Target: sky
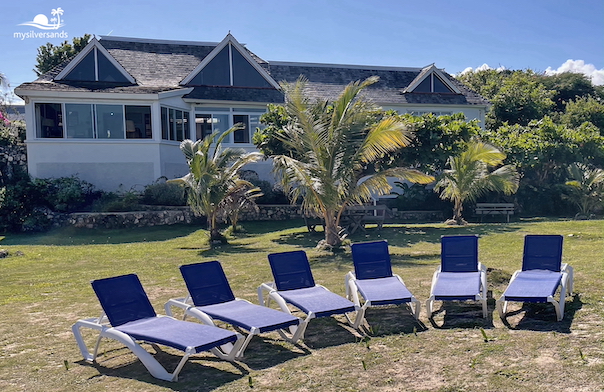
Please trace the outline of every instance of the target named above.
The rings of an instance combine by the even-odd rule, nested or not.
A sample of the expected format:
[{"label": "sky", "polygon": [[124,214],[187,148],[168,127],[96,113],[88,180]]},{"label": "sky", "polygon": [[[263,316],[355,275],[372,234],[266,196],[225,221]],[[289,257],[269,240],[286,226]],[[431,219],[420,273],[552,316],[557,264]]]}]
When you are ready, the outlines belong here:
[{"label": "sky", "polygon": [[[423,67],[433,63],[451,74],[484,68],[527,69],[549,73],[572,71],[586,74],[598,85],[604,84],[604,0],[424,0],[420,1],[400,0],[168,0],[127,1],[22,0],[3,3],[0,30],[0,71],[9,82],[9,87],[3,86],[5,93],[22,83],[35,80],[34,66],[38,48],[48,42],[57,45],[85,34],[186,41],[219,42],[230,32],[237,40],[261,58],[271,61],[411,67]],[[60,22],[63,26],[49,30],[39,29],[40,23],[53,26]],[[54,33],[55,37],[40,37],[40,33]],[[64,13],[52,15],[59,7]],[[23,24],[36,21],[37,26]]]}]

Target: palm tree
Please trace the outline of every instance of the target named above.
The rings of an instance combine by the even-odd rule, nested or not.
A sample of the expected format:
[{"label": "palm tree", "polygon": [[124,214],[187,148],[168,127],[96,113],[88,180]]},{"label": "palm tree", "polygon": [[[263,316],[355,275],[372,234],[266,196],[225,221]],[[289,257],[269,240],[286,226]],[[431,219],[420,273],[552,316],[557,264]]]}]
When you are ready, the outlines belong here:
[{"label": "palm tree", "polygon": [[301,199],[303,211],[307,214],[320,216],[324,219],[325,239],[319,244],[328,247],[338,247],[343,239],[339,226],[341,216],[347,206],[364,203],[370,200],[372,194],[384,195],[391,190],[386,177],[396,177],[414,182],[429,183],[433,181],[432,177],[411,169],[397,168],[388,169],[371,175],[363,182],[359,182],[367,168],[380,157],[407,145],[411,134],[407,124],[388,116],[380,116],[376,107],[359,95],[363,89],[378,81],[376,76],[349,84],[332,105],[325,101],[311,101],[305,94],[306,79],[301,78],[293,85],[283,85],[286,95],[285,109],[290,119],[282,132],[276,135],[291,153],[273,156],[275,170],[293,204]]},{"label": "palm tree", "polygon": [[239,178],[238,171],[246,164],[260,160],[264,156],[258,152],[246,153],[244,149],[234,148],[222,148],[222,142],[230,134],[239,129],[243,129],[242,125],[238,124],[221,134],[216,132],[199,141],[184,140],[179,146],[185,156],[190,172],[181,178],[169,181],[183,184],[187,189],[188,203],[195,215],[205,215],[210,235],[210,245],[218,241],[225,243],[226,239],[219,230],[218,220],[221,215],[228,214],[227,200],[233,193],[239,191],[243,186],[253,188],[253,184]]},{"label": "palm tree", "polygon": [[443,172],[435,186],[434,191],[440,193],[440,198],[454,202],[453,213],[453,218],[446,222],[461,225],[467,224],[462,215],[464,202],[474,202],[479,197],[491,191],[502,192],[507,195],[515,193],[518,188],[519,176],[515,168],[509,164],[492,171],[488,168],[501,165],[506,155],[493,146],[482,142],[473,142],[467,145],[467,149],[457,156],[450,156],[447,162],[450,167]]},{"label": "palm tree", "polygon": [[574,163],[569,166],[568,171],[570,179],[565,184],[569,186],[571,190],[571,194],[567,196],[579,209],[577,216],[583,216],[588,218],[592,212],[598,205],[602,205],[602,201],[604,197],[604,170],[597,168],[591,168],[590,166],[580,163]]}]

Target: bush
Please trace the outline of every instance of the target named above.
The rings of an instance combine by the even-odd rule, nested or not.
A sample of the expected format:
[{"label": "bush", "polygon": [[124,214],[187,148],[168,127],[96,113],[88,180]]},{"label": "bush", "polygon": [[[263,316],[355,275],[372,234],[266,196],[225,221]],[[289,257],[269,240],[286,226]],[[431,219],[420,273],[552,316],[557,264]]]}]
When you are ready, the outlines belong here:
[{"label": "bush", "polygon": [[449,211],[451,208],[451,202],[441,200],[436,192],[431,189],[427,189],[424,185],[412,184],[410,187],[407,183],[395,182],[403,191],[394,201],[388,203],[389,207],[396,208],[401,211]]},{"label": "bush", "polygon": [[173,183],[162,182],[158,182],[146,186],[143,192],[141,199],[144,204],[172,206],[185,206],[187,201],[185,190],[181,185]]},{"label": "bush", "polygon": [[71,177],[65,177],[45,179],[38,179],[34,180],[34,184],[38,187],[45,200],[45,204],[54,211],[59,212],[71,212],[80,210],[83,207],[91,203],[93,199],[99,197],[99,192],[95,192],[93,185],[72,175]]},{"label": "bush", "polygon": [[140,209],[139,206],[140,195],[133,191],[128,191],[122,194],[111,192],[103,193],[99,199],[95,200],[92,206],[92,210],[96,212],[119,212],[136,211]]},{"label": "bush", "polygon": [[271,204],[289,204],[289,200],[285,194],[276,184],[274,185],[267,181],[263,180],[256,179],[250,181],[253,185],[261,189],[263,195],[256,199],[256,204],[262,204],[266,205]]},{"label": "bush", "polygon": [[44,198],[40,190],[31,180],[28,174],[23,169],[18,169],[4,187],[2,193],[2,200],[0,200],[0,231],[21,231],[25,222],[35,214],[36,207],[44,204]]}]

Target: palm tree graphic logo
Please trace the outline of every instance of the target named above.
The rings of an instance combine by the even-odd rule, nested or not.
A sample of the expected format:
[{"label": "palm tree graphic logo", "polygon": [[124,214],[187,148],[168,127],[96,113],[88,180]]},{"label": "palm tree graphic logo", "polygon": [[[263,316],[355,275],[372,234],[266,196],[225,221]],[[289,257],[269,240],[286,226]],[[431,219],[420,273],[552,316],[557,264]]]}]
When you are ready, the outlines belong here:
[{"label": "palm tree graphic logo", "polygon": [[35,16],[33,20],[29,22],[22,23],[19,25],[25,25],[34,27],[45,30],[55,30],[60,28],[65,25],[61,19],[61,15],[63,15],[64,11],[62,8],[59,7],[51,10],[51,15],[54,17],[49,20],[47,16],[43,14],[39,14]]}]

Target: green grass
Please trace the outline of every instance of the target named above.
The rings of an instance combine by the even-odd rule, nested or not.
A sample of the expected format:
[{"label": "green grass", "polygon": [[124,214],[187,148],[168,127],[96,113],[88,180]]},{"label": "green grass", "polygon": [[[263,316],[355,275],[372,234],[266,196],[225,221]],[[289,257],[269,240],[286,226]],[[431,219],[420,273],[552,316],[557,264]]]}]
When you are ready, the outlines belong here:
[{"label": "green grass", "polygon": [[[427,320],[424,307],[418,323],[404,309],[395,307],[370,309],[367,315],[373,331],[369,340],[351,332],[340,317],[312,320],[303,343],[295,346],[282,341],[276,333],[253,339],[242,362],[234,363],[223,362],[206,353],[193,357],[185,366],[177,384],[154,380],[130,352],[111,340],[103,340],[97,365],[83,362],[71,333],[70,326],[80,318],[97,316],[101,310],[88,281],[126,273],[137,273],[159,314],[168,298],[184,295],[186,289],[177,268],[182,264],[220,259],[236,295],[257,303],[256,288],[260,283],[272,280],[266,254],[299,249],[307,250],[316,281],[343,295],[345,273],[353,268],[349,250],[335,255],[314,249],[323,233],[307,233],[302,221],[244,223],[247,232],[231,237],[230,244],[213,249],[207,247],[206,232],[190,225],[121,230],[84,230],[64,229],[42,234],[0,236],[0,246],[12,255],[0,260],[0,391],[105,391],[111,389],[117,391],[250,391],[324,390],[329,391],[544,391],[602,391],[604,368],[604,237],[602,220],[582,221],[536,219],[506,224],[473,224],[462,228],[437,224],[387,225],[380,233],[373,227],[350,238],[354,242],[384,238],[389,241],[394,271],[402,276],[409,288],[422,302],[428,297],[432,275],[439,263],[440,235],[480,234],[480,259],[489,269],[489,318],[481,319],[479,306],[471,303],[438,305],[434,321]],[[552,305],[510,305],[511,314],[504,324],[494,309],[494,299],[500,296],[514,270],[519,269],[524,234],[564,234],[564,261],[575,267],[575,295],[568,299],[564,321],[556,322]],[[171,370],[179,360],[178,352],[163,347],[157,358]]]}]

